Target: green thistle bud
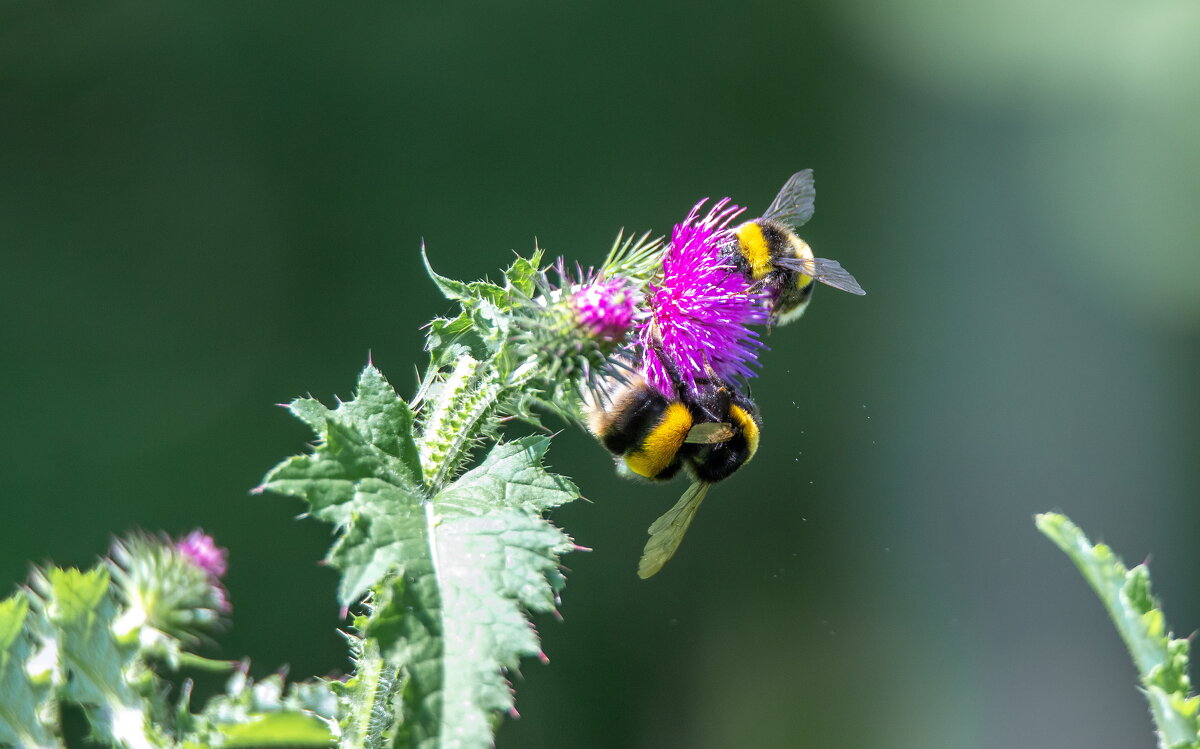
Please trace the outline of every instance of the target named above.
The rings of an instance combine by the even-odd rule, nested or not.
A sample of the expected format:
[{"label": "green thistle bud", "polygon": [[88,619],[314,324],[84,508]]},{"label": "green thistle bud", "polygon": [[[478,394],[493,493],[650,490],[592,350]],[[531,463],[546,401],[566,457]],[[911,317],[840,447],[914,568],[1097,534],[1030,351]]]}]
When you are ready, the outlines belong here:
[{"label": "green thistle bud", "polygon": [[115,633],[120,638],[135,638],[143,650],[175,659],[181,646],[193,646],[202,641],[207,633],[219,627],[230,608],[225,590],[218,578],[225,570],[225,551],[216,547],[211,538],[197,531],[176,543],[164,535],[135,534],[114,541],[110,557],[112,576],[126,607],[114,624]]}]

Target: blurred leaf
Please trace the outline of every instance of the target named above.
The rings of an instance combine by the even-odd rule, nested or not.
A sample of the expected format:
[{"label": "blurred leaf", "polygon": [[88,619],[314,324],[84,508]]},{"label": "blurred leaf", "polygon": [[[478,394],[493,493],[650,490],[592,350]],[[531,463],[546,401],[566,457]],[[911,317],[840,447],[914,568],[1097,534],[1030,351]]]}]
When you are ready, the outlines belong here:
[{"label": "blurred leaf", "polygon": [[144,742],[146,708],[142,699],[133,692],[124,670],[136,653],[121,648],[114,637],[111,625],[116,613],[116,606],[110,591],[110,577],[106,567],[98,566],[86,572],[74,569],[50,569],[46,576],[49,584],[48,617],[58,632],[60,668],[66,680],[61,692],[64,699],[81,705],[93,726],[101,735],[120,745],[140,745]]},{"label": "blurred leaf", "polygon": [[1187,673],[1189,645],[1186,639],[1173,639],[1166,629],[1165,619],[1157,601],[1151,593],[1149,572],[1145,565],[1138,565],[1128,571],[1107,545],[1091,543],[1079,528],[1063,515],[1047,513],[1036,516],[1037,527],[1071,558],[1101,599],[1132,656],[1137,668],[1159,732],[1160,746],[1165,749],[1200,746],[1197,720],[1200,698],[1190,695],[1191,684]]},{"label": "blurred leaf", "polygon": [[249,722],[230,726],[221,730],[225,740],[224,746],[239,747],[268,746],[331,746],[334,740],[326,724],[316,717],[299,713],[276,713],[256,716]]},{"label": "blurred leaf", "polygon": [[276,674],[256,683],[248,677],[243,669],[229,679],[226,692],[211,699],[201,714],[195,717],[195,726],[189,743],[199,746],[221,745],[242,747],[257,746],[331,746],[335,739],[330,727],[337,710],[337,698],[329,683],[315,682],[286,685],[282,676]]},{"label": "blurred leaf", "polygon": [[45,706],[49,695],[49,683],[34,685],[26,669],[26,663],[31,651],[30,635],[25,626],[30,606],[25,596],[17,594],[0,603],[0,744],[9,746],[36,747],[58,746],[57,742],[39,717],[39,709]]}]

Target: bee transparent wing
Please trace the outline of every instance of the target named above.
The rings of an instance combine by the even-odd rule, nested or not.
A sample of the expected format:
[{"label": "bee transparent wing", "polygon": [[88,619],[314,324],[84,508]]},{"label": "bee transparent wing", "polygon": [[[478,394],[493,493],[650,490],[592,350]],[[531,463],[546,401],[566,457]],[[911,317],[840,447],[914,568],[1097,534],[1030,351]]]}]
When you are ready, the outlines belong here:
[{"label": "bee transparent wing", "polygon": [[777,258],[773,261],[779,266],[793,270],[809,276],[820,282],[843,291],[858,295],[866,295],[865,291],[852,275],[848,272],[836,261],[824,258]]},{"label": "bee transparent wing", "polygon": [[667,562],[674,556],[708,491],[711,484],[703,482],[695,482],[687,489],[676,504],[666,513],[657,519],[649,528],[650,538],[646,545],[638,567],[639,578],[646,579],[658,573]]},{"label": "bee transparent wing", "polygon": [[692,426],[685,438],[685,443],[702,444],[712,444],[726,441],[734,437],[734,431],[730,423],[716,422],[707,422]]},{"label": "bee transparent wing", "polygon": [[806,169],[795,174],[788,180],[761,218],[772,220],[795,227],[801,226],[810,220],[815,210],[815,188],[812,169]]}]

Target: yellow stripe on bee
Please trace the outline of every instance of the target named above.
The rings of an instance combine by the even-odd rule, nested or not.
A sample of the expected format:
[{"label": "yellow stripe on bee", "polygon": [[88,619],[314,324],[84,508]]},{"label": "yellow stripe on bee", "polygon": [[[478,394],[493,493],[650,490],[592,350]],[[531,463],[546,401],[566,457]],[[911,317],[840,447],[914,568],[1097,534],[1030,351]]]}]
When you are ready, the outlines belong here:
[{"label": "yellow stripe on bee", "polygon": [[[788,237],[790,248],[794,257],[801,260],[812,260],[814,256],[812,249],[808,244],[793,233]],[[813,283],[814,278],[797,271],[796,287],[802,289]]]},{"label": "yellow stripe on bee", "polygon": [[760,433],[759,427],[751,415],[737,405],[730,405],[730,415],[737,426],[741,428],[743,435],[746,439],[749,451],[746,461],[747,463],[753,457],[757,450],[759,441]]},{"label": "yellow stripe on bee", "polygon": [[657,424],[649,431],[639,447],[625,456],[625,463],[631,471],[648,478],[654,478],[664,471],[674,459],[692,426],[692,418],[688,410],[682,403],[676,402],[670,404]]},{"label": "yellow stripe on bee", "polygon": [[769,249],[761,228],[758,223],[752,221],[742,225],[737,230],[740,250],[749,265],[753,280],[760,280],[770,272],[772,263]]}]

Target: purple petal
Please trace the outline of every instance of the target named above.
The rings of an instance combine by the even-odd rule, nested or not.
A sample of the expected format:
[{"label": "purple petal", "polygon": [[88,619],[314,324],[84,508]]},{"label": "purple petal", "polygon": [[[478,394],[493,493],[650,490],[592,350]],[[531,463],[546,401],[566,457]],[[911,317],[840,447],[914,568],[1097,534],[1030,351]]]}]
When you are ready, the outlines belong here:
[{"label": "purple petal", "polygon": [[176,548],[187,557],[194,564],[216,579],[223,576],[227,570],[227,561],[228,551],[216,545],[213,538],[199,530],[195,530],[176,543]]},{"label": "purple petal", "polygon": [[707,377],[707,366],[722,380],[740,380],[755,376],[751,367],[757,364],[757,351],[763,345],[748,325],[765,323],[768,314],[760,295],[750,292],[750,284],[721,253],[722,240],[727,238],[726,226],[743,211],[726,198],[715,203],[702,220],[698,217],[705,200],[697,204],[684,222],[673,227],[671,244],[664,257],[662,284],[649,286],[648,302],[652,313],[639,328],[639,342],[643,348],[645,375],[650,384],[668,397],[675,397],[675,389],[670,376],[651,345],[652,329],[656,322],[661,338],[663,353],[674,362],[686,387],[694,391],[696,380]]}]

